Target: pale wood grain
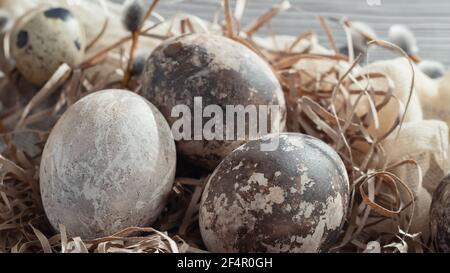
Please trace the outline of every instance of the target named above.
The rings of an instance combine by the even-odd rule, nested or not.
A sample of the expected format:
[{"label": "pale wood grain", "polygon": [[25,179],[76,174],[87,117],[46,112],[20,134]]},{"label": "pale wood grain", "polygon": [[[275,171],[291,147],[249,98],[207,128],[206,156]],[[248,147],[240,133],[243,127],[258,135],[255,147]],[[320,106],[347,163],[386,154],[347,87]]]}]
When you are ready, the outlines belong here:
[{"label": "pale wood grain", "polygon": [[[450,64],[450,0],[421,1],[417,0],[381,0],[381,6],[371,6],[367,4],[367,0],[342,0],[338,1],[324,0],[290,0],[294,8],[273,20],[272,27],[277,33],[296,35],[309,30],[317,32],[322,42],[326,43],[326,37],[320,26],[317,15],[330,16],[346,16],[353,20],[363,21],[371,25],[381,38],[387,38],[388,29],[391,24],[404,24],[410,27],[416,34],[421,56],[425,59],[433,59],[443,62],[448,68]],[[159,3],[156,11],[167,17],[178,11],[189,12],[206,19],[211,20],[220,4],[220,0],[202,0],[180,1],[167,0]],[[269,0],[248,0],[243,20],[243,24],[249,23],[279,1]],[[332,27],[337,42],[340,46],[345,43],[344,31],[337,26]],[[374,50],[370,58],[377,59],[392,56],[380,50]],[[265,34],[268,28],[262,28],[260,33]],[[234,0],[230,4],[234,6]]]}]

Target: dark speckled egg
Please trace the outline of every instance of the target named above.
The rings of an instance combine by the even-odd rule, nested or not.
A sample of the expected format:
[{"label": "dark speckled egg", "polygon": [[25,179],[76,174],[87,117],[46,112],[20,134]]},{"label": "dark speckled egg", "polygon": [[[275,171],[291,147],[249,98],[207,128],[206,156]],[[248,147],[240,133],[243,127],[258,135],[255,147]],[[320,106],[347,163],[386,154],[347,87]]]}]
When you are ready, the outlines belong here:
[{"label": "dark speckled egg", "polygon": [[12,54],[16,62],[17,68],[26,80],[33,84],[40,86],[46,83],[59,67],[61,64],[65,63],[71,66],[75,66],[81,62],[84,56],[85,42],[85,33],[82,26],[69,10],[62,8],[51,8],[36,14],[22,26],[17,29],[12,36]]},{"label": "dark speckled egg", "polygon": [[[349,182],[345,166],[336,152],[324,142],[310,136],[294,133],[281,133],[268,135],[243,145],[234,151],[221,162],[208,181],[201,201],[200,214],[200,229],[205,244],[208,250],[214,252],[325,252],[335,243],[340,233],[347,213],[349,193]],[[269,152],[263,145],[269,141],[278,144],[278,148]]]},{"label": "dark speckled egg", "polygon": [[[159,108],[171,125],[176,121],[181,119],[194,121],[194,97],[199,97],[204,108],[210,105],[216,105],[225,110],[227,106],[269,106],[278,105],[280,111],[275,115],[267,114],[268,120],[267,124],[268,132],[276,132],[284,130],[286,110],[284,98],[280,84],[270,66],[254,52],[239,43],[224,37],[208,34],[188,34],[165,41],[158,48],[154,50],[147,62],[144,77],[143,95]],[[230,138],[218,139],[194,138],[194,130],[192,130],[189,138],[178,139],[177,146],[179,152],[193,163],[211,170],[215,168],[225,156],[248,140],[248,129],[244,138]],[[186,105],[190,110],[190,115],[172,117],[172,111],[176,105]],[[222,124],[226,131],[232,127],[224,118]],[[209,119],[203,118],[200,125],[205,125]]]},{"label": "dark speckled egg", "polygon": [[447,175],[440,183],[434,192],[431,206],[430,215],[431,227],[430,227],[433,243],[435,247],[436,251],[441,252],[450,253],[450,175]]}]

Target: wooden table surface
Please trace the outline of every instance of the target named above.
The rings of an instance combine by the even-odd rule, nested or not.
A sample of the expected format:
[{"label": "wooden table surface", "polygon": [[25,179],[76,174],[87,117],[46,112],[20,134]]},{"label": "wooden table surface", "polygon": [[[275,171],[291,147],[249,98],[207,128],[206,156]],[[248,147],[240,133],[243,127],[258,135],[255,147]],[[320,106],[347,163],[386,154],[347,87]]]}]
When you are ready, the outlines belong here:
[{"label": "wooden table surface", "polygon": [[[386,39],[389,27],[393,24],[405,24],[413,30],[417,38],[421,58],[441,61],[450,69],[450,0],[434,0],[428,1],[422,0],[341,0],[337,1],[325,0],[291,0],[292,9],[283,13],[272,21],[271,26],[276,33],[283,34],[297,35],[309,30],[315,31],[323,43],[327,43],[326,37],[320,26],[317,15],[340,17],[346,16],[350,19],[366,22],[373,27],[380,38]],[[169,16],[179,11],[188,12],[208,20],[212,19],[220,4],[221,0],[187,0],[183,1],[171,0],[161,0],[156,11],[165,16]],[[272,5],[281,2],[273,0],[248,0],[243,20],[244,25],[250,22],[269,9]],[[332,29],[338,44],[345,44],[345,34],[339,26],[334,25]],[[377,59],[386,57],[388,53],[376,49],[371,51],[371,59]],[[259,33],[266,34],[268,28],[262,28]],[[231,1],[233,8],[235,1]]]}]

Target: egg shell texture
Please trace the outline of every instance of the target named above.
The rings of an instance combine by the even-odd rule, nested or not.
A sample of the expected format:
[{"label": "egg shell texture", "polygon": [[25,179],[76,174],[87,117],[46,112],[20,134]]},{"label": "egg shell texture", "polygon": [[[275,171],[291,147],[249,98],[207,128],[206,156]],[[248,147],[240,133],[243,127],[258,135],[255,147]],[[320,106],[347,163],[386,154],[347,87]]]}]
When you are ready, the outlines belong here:
[{"label": "egg shell texture", "polygon": [[158,216],[164,206],[173,184],[176,165],[175,145],[168,125],[164,118],[153,105],[141,97],[131,92],[119,90],[108,90],[94,93],[80,100],[68,109],[54,127],[44,148],[40,171],[40,180],[42,200],[47,216],[55,229],[59,229],[59,224],[65,225],[70,236],[80,236],[84,238],[95,238],[108,235],[130,226],[143,226],[151,224]]},{"label": "egg shell texture", "polygon": [[[157,106],[171,125],[179,118],[171,118],[171,112],[174,106],[181,104],[186,105],[190,108],[193,116],[194,102],[193,97],[202,97],[204,107],[208,105],[219,105],[225,110],[225,105],[280,105],[281,114],[268,122],[272,132],[277,132],[279,127],[283,130],[285,123],[286,110],[284,97],[279,83],[270,66],[256,54],[244,46],[225,37],[207,34],[189,34],[167,40],[154,50],[147,62],[144,78],[144,96]],[[182,140],[177,142],[178,150],[192,162],[212,170],[216,167],[225,156],[245,142],[240,140],[192,140]],[[208,119],[203,119],[204,126]]]},{"label": "egg shell texture", "polygon": [[433,196],[430,213],[430,230],[432,235],[432,239],[436,250],[440,252],[450,253],[450,175],[447,175],[442,181],[436,189]]},{"label": "egg shell texture", "polygon": [[[251,141],[232,152],[216,169],[209,179],[201,202],[200,219],[201,233],[208,250],[216,252],[325,252],[335,241],[342,227],[347,212],[349,192],[349,183],[344,165],[335,150],[319,140],[302,134],[284,133],[280,135],[269,135],[259,140]],[[262,152],[259,145],[269,138],[279,138],[279,148],[271,152]]]},{"label": "egg shell texture", "polygon": [[36,14],[27,22],[22,26],[18,28],[12,36],[12,53],[18,69],[27,81],[36,85],[40,86],[47,82],[61,64],[65,63],[73,67],[80,63],[83,59],[86,42],[85,33],[80,23],[72,14],[69,10],[62,8],[53,8]]}]

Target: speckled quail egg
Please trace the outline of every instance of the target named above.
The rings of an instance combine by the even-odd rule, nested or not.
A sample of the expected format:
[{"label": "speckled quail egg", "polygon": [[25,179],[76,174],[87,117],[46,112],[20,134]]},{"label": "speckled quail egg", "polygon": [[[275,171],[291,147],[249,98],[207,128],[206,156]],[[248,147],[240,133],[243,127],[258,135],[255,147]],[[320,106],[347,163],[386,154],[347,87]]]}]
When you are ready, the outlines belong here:
[{"label": "speckled quail egg", "polygon": [[[274,115],[268,115],[268,132],[274,132],[283,131],[285,124],[286,108],[284,98],[280,84],[270,66],[258,55],[243,45],[225,37],[215,35],[198,33],[184,35],[167,40],[154,50],[147,62],[143,77],[143,95],[158,107],[172,126],[176,120],[180,120],[194,123],[195,117],[194,97],[199,97],[204,108],[210,105],[217,105],[225,110],[229,106],[278,106],[279,108]],[[207,169],[213,170],[225,156],[245,142],[249,130],[244,138],[217,138],[210,140],[203,138],[195,140],[195,129],[193,124],[191,134],[181,140],[176,138],[178,151],[185,157],[192,162]],[[171,112],[177,105],[186,105],[190,111],[190,115],[172,116]],[[229,132],[233,126],[226,123],[225,116],[222,123],[225,132]],[[201,125],[205,125],[209,119],[203,118]],[[243,125],[250,126],[248,121]]]},{"label": "speckled quail egg", "polygon": [[14,32],[12,39],[12,55],[16,63],[17,68],[26,80],[33,84],[40,86],[46,83],[55,72],[61,64],[65,63],[71,66],[76,66],[82,61],[86,42],[85,34],[82,26],[70,11],[64,8],[51,8],[41,12],[37,13],[28,21]]},{"label": "speckled quail egg", "polygon": [[88,95],[74,104],[64,113],[51,132],[43,152],[40,170],[40,183],[43,206],[50,222],[56,230],[62,223],[70,236],[79,236],[90,239],[108,235],[130,226],[144,226],[152,223],[162,210],[173,185],[176,166],[176,157],[175,144],[169,127],[164,118],[154,106],[142,97],[129,91],[117,90],[105,90]]},{"label": "speckled quail egg", "polygon": [[450,175],[447,175],[440,183],[434,192],[430,212],[430,223],[431,221],[430,229],[433,242],[436,251],[441,252],[450,253]]},{"label": "speckled quail egg", "polygon": [[[208,180],[200,205],[200,228],[203,240],[208,250],[214,252],[326,252],[336,241],[340,233],[348,210],[349,182],[345,166],[336,152],[329,146],[320,140],[306,135],[295,133],[284,133],[280,134],[271,134],[243,145],[234,151],[222,161]],[[277,144],[278,148],[271,151],[263,146],[269,143]]]}]

